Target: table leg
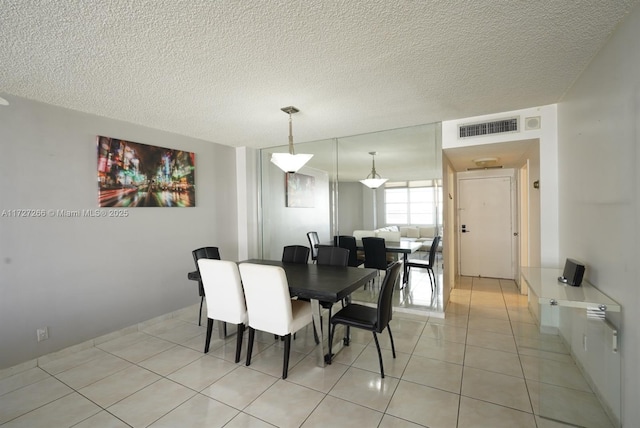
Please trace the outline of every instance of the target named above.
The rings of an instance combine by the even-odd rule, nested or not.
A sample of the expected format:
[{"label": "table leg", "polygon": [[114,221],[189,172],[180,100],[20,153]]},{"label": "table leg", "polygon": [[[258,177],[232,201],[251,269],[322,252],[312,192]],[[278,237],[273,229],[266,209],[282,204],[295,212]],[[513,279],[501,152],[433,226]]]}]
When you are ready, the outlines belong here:
[{"label": "table leg", "polygon": [[324,344],[322,329],[321,313],[322,307],[317,299],[310,299],[311,305],[312,307],[313,325],[315,329],[315,333],[319,339],[319,343],[316,347],[317,357],[317,365],[320,367],[325,367]]},{"label": "table leg", "polygon": [[[324,343],[326,339],[328,341],[328,329],[326,335],[323,335],[322,320],[321,316],[322,306],[318,300],[310,299],[312,307],[312,314],[314,323],[315,333],[319,339],[319,343],[316,347],[316,353],[317,365],[320,367],[325,367],[328,360],[328,343],[327,346],[327,351],[325,354],[325,348]],[[332,353],[334,356],[342,349],[345,344],[348,346],[350,337],[349,337],[348,330],[344,337],[344,338],[338,340],[334,337],[332,349]],[[327,329],[331,328],[330,320],[327,318]],[[351,302],[351,296],[349,296],[347,301]]]}]

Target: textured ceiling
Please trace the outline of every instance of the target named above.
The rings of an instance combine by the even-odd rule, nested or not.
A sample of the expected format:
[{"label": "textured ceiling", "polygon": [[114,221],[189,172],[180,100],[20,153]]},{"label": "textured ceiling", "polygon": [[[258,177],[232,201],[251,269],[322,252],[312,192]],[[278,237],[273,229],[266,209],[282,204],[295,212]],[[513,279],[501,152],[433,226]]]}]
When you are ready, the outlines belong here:
[{"label": "textured ceiling", "polygon": [[302,111],[294,116],[294,139],[298,143],[549,104],[558,102],[637,0],[523,1],[316,0],[312,1],[109,0],[99,1],[62,0],[58,1],[2,0],[0,8],[0,92],[233,146],[268,147],[286,143],[287,117],[279,108],[293,104]]}]

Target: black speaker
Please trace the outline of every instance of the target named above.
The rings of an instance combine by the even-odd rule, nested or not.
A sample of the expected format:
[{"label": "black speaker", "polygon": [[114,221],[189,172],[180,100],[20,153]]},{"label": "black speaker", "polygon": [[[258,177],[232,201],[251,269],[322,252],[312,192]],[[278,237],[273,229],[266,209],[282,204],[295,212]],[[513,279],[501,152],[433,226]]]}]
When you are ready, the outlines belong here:
[{"label": "black speaker", "polygon": [[579,262],[573,259],[567,258],[562,276],[558,278],[559,281],[567,284],[573,286],[580,286],[582,281],[585,269],[585,266]]}]

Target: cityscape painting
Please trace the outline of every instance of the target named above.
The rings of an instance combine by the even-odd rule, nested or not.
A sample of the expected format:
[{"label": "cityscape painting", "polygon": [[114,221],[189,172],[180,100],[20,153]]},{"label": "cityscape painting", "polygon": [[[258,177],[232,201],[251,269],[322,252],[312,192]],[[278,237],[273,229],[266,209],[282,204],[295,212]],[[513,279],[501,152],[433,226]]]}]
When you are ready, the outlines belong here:
[{"label": "cityscape painting", "polygon": [[313,208],[315,200],[315,177],[296,173],[286,173],[286,207],[305,208]]},{"label": "cityscape painting", "polygon": [[195,207],[195,153],[131,142],[103,136],[97,136],[99,207]]}]

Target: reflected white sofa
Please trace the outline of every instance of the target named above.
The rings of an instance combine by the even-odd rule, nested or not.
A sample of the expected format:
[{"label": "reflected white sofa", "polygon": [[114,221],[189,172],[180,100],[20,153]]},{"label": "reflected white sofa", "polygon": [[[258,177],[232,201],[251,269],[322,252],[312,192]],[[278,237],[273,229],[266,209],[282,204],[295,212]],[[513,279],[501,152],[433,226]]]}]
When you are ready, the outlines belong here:
[{"label": "reflected white sofa", "polygon": [[[400,227],[401,240],[407,240],[420,242],[424,243],[421,249],[423,251],[429,251],[434,238],[437,233],[437,228],[434,226],[427,226],[423,227],[413,226],[406,227]],[[438,251],[442,251],[441,242],[438,247]]]},{"label": "reflected white sofa", "polygon": [[[400,227],[396,226],[387,226],[387,227],[371,230],[353,230],[353,236],[359,240],[365,237],[381,237],[388,241],[398,242],[404,240],[422,242],[423,244],[421,251],[429,251],[434,237],[435,237],[438,229],[434,226],[427,226],[423,227],[415,226]],[[438,249],[440,252],[442,247],[440,243]]]}]

